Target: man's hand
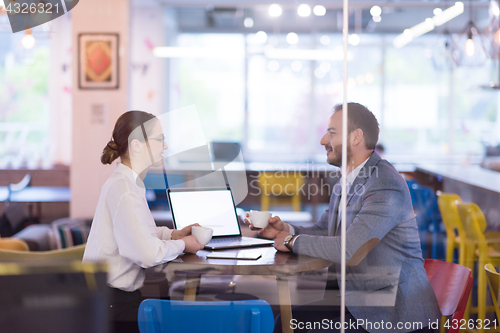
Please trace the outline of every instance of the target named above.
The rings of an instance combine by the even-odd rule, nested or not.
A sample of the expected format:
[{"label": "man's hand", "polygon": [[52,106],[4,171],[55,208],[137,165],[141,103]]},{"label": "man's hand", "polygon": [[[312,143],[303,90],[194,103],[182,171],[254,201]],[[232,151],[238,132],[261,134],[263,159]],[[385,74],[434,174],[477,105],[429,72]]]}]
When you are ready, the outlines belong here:
[{"label": "man's hand", "polygon": [[198,222],[194,224],[190,225],[179,230],[173,230],[172,233],[172,239],[175,240],[181,239],[190,235],[192,230],[190,229],[194,226],[199,226]]},{"label": "man's hand", "polygon": [[269,220],[269,225],[265,228],[257,228],[252,225],[247,218],[249,217],[249,212],[246,212],[244,222],[245,224],[249,225],[251,230],[259,230],[258,234],[263,237],[269,239],[275,239],[278,234],[282,231],[289,232],[289,224],[285,223],[277,216],[271,217]]},{"label": "man's hand", "polygon": [[204,248],[204,246],[200,244],[197,240],[195,236],[191,235],[190,235],[183,238],[182,237],[182,242],[183,240],[185,244],[185,248],[184,252],[186,253],[190,253],[194,254],[198,251]]},{"label": "man's hand", "polygon": [[284,244],[284,240],[288,235],[292,235],[287,231],[282,231],[278,233],[278,234],[275,238],[274,247],[279,251],[286,252],[290,252],[290,251]]}]

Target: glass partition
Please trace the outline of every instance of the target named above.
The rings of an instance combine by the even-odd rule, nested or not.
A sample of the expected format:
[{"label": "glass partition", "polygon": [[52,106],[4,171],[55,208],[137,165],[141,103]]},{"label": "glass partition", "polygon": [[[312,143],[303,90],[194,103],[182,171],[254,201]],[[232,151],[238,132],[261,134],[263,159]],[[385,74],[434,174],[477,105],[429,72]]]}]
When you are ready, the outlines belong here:
[{"label": "glass partition", "polygon": [[[331,114],[332,106],[341,102],[342,86],[342,34],[305,33],[291,34],[260,31],[256,33],[179,33],[175,46],[219,51],[205,56],[172,58],[170,62],[171,75],[170,104],[172,109],[196,103],[208,141],[239,142],[247,161],[276,162],[323,162],[324,153],[319,141],[325,132],[325,121]],[[364,33],[354,37],[349,46],[348,59],[348,99],[366,105],[376,116],[381,126],[380,141],[385,147],[386,157],[395,162],[435,161],[447,158],[478,160],[484,152],[483,142],[498,142],[498,93],[494,90],[481,88],[496,79],[491,61],[480,67],[456,67],[441,42],[448,36],[432,34],[421,37],[402,48],[395,48],[392,43],[396,35],[390,34]]]}]

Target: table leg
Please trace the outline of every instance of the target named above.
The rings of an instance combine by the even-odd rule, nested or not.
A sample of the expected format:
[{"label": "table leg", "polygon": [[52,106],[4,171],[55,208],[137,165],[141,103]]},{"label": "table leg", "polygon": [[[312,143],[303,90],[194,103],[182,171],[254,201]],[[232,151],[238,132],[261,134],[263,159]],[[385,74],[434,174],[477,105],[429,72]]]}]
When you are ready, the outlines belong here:
[{"label": "table leg", "polygon": [[278,292],[280,308],[282,328],[282,332],[287,333],[293,333],[293,330],[290,325],[292,319],[291,300],[288,280],[287,277],[282,277],[278,276],[277,279]]},{"label": "table leg", "polygon": [[200,280],[201,278],[200,276],[197,276],[193,277],[187,277],[186,279],[184,291],[184,301],[195,301],[196,299],[197,290],[200,284]]},{"label": "table leg", "polygon": [[41,223],[42,217],[42,203],[40,202],[37,203],[38,217],[37,215],[39,222],[40,223]]}]

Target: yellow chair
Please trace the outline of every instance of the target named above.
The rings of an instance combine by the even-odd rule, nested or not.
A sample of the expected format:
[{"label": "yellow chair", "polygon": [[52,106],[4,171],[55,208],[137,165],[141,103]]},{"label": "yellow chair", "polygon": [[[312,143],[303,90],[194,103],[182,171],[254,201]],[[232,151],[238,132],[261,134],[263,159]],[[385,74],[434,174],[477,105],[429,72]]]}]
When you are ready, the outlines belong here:
[{"label": "yellow chair", "polygon": [[[466,250],[467,236],[463,227],[457,208],[457,204],[463,201],[457,194],[449,193],[444,193],[439,191],[437,192],[438,200],[438,204],[445,227],[448,241],[446,255],[446,261],[451,262],[453,261],[453,252],[455,248],[459,248],[459,264],[473,269],[473,264],[474,248],[470,254]],[[500,244],[500,232],[485,232],[484,235],[487,243],[491,245]]]},{"label": "yellow chair", "polygon": [[12,238],[0,238],[0,249],[10,250],[21,251],[29,251],[29,247],[27,243],[24,241],[20,239]]},{"label": "yellow chair", "polygon": [[294,211],[300,211],[301,207],[300,190],[304,183],[304,178],[298,171],[286,172],[279,171],[275,172],[262,172],[259,176],[259,185],[261,192],[261,211],[268,211],[270,206],[276,204],[280,205],[287,204],[291,204]]},{"label": "yellow chair", "polygon": [[[477,289],[478,305],[477,309],[478,319],[484,322],[486,311],[493,311],[493,307],[487,307],[486,304],[486,272],[482,267],[491,262],[496,265],[500,265],[500,253],[491,247],[485,236],[484,232],[486,228],[486,221],[480,208],[474,203],[457,203],[457,208],[466,234],[468,238],[466,247],[469,249],[476,249],[475,254],[477,256],[478,266],[478,285]],[[475,309],[471,308],[469,312],[473,313]],[[478,330],[483,333],[484,328]],[[474,253],[470,250],[467,250],[468,253]]]},{"label": "yellow chair", "polygon": [[446,261],[449,262],[453,262],[453,254],[455,249],[459,248],[459,264],[471,268],[465,262],[466,255],[465,251],[466,243],[465,237],[466,237],[464,228],[463,228],[457,208],[457,203],[462,202],[461,198],[456,194],[438,192],[437,193],[439,208],[446,231],[447,238]]},{"label": "yellow chair", "polygon": [[[439,208],[446,231],[447,237],[446,261],[452,263],[454,251],[457,247],[459,251],[459,258],[458,263],[463,266],[468,267],[473,273],[474,269],[474,247],[473,242],[468,239],[461,220],[457,207],[457,203],[461,203],[462,199],[457,194],[451,193],[444,193],[438,190],[437,195]],[[464,319],[468,321],[470,313],[477,313],[478,309],[477,307],[472,307],[472,297],[470,297],[464,314]]]},{"label": "yellow chair", "polygon": [[57,261],[61,260],[72,261],[82,261],[85,248],[85,244],[84,244],[73,247],[59,250],[43,251],[31,251],[31,252],[11,250],[6,250],[0,249],[0,262],[11,262],[40,261]]},{"label": "yellow chair", "polygon": [[[500,309],[498,305],[498,301],[500,285],[500,274],[496,270],[494,266],[490,262],[484,266],[486,273],[491,296],[496,313],[497,319],[500,320]],[[498,328],[493,331],[499,332]],[[493,324],[489,327],[494,327]],[[497,322],[498,327],[498,321]]]}]

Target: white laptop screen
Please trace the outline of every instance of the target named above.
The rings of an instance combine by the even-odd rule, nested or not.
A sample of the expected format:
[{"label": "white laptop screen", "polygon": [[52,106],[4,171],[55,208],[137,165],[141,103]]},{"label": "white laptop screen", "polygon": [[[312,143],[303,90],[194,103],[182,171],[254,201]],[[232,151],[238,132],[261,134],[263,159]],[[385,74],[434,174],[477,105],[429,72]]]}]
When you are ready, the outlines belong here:
[{"label": "white laptop screen", "polygon": [[173,191],[169,192],[169,199],[176,228],[180,229],[194,223],[213,229],[213,236],[217,236],[240,235],[240,231],[232,197],[230,190],[199,190],[195,191]]}]

